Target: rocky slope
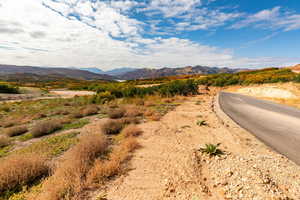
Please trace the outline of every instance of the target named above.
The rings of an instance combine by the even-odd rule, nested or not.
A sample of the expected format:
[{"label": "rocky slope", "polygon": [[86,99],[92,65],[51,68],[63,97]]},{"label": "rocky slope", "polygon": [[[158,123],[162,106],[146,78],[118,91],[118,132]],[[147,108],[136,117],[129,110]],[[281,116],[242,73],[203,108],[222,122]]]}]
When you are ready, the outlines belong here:
[{"label": "rocky slope", "polygon": [[220,68],[215,67],[197,66],[191,67],[193,66],[186,66],[188,67],[178,68],[171,68],[151,69],[147,68],[139,69],[119,75],[119,78],[125,80],[140,79],[155,78],[167,76],[185,75],[200,74],[206,74],[227,73],[233,73],[239,71],[240,71],[240,69]]}]

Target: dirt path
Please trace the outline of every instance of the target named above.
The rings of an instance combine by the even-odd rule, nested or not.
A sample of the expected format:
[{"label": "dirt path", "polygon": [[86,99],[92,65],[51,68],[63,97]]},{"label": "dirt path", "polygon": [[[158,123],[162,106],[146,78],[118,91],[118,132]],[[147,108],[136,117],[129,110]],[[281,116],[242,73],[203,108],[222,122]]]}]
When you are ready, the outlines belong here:
[{"label": "dirt path", "polygon": [[[130,163],[130,169],[128,173],[110,182],[105,191],[98,191],[94,196],[105,193],[108,200],[172,200],[229,199],[300,199],[300,168],[282,156],[273,152],[247,132],[229,123],[222,123],[213,110],[213,96],[203,95],[191,98],[173,111],[164,116],[160,122],[150,122],[140,125],[144,132],[143,136],[139,139],[142,148],[136,151]],[[210,158],[195,150],[207,143],[222,143],[221,148],[226,153],[220,157]],[[199,126],[195,123],[201,119],[206,120],[209,126]]]}]

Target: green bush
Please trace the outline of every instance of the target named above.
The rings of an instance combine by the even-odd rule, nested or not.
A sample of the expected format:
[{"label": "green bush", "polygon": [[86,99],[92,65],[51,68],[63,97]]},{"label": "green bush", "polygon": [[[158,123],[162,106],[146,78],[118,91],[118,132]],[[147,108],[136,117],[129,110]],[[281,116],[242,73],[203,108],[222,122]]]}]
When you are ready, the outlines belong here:
[{"label": "green bush", "polygon": [[18,87],[16,87],[4,84],[0,84],[0,93],[4,93],[17,94],[19,93],[19,91]]}]

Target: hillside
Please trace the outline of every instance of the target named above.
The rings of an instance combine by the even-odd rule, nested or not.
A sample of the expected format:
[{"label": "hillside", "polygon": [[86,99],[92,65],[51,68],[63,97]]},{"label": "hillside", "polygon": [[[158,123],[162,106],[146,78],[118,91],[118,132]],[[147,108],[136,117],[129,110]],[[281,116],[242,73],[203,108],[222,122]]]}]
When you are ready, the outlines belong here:
[{"label": "hillside", "polygon": [[190,67],[192,66],[186,66],[188,67],[178,68],[172,68],[152,69],[144,68],[122,74],[123,75],[117,76],[121,79],[128,80],[137,79],[156,78],[166,76],[184,75],[199,74],[206,74],[227,73],[233,73],[239,71],[240,71],[240,69],[220,68],[215,67],[199,66]]},{"label": "hillside", "polygon": [[113,80],[116,78],[114,77],[109,75],[92,73],[92,72],[77,69],[61,68],[54,68],[38,67],[26,66],[4,65],[0,65],[0,77],[5,78],[5,77],[9,77],[13,78],[26,76],[27,77],[30,75],[34,77],[37,76],[41,78],[44,76],[48,77],[63,78],[69,78],[85,80]]},{"label": "hillside", "polygon": [[296,73],[300,73],[300,64],[296,65],[291,67],[289,67],[292,71]]}]

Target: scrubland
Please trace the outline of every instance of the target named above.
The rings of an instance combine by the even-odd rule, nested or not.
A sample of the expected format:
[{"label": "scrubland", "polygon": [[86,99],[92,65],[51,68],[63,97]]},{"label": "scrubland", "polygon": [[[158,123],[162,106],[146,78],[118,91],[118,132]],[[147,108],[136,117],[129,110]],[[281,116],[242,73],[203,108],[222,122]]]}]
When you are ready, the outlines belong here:
[{"label": "scrubland", "polygon": [[[174,88],[161,90],[156,88],[141,94],[133,89],[124,86],[124,94],[118,96],[107,91],[98,91],[97,95],[83,96],[78,96],[66,99],[60,98],[4,103],[0,104],[0,172],[0,199],[54,199],[84,199],[92,191],[101,187],[112,178],[126,171],[126,164],[134,150],[140,146],[136,138],[144,132],[139,128],[138,124],[154,120],[158,120],[168,112],[180,104],[183,100],[180,96],[182,92],[176,87],[193,87],[183,95],[197,94],[197,88],[191,81],[185,81],[167,85]],[[108,99],[104,96],[105,92],[110,94]]]},{"label": "scrubland", "polygon": [[[213,86],[250,85],[254,83],[297,81],[298,76],[289,71],[277,69],[269,69],[256,72],[243,72],[233,75],[221,75],[173,77],[154,80],[130,81],[123,83],[73,82],[63,85],[70,89],[94,91],[96,95],[76,96],[68,99],[60,98],[1,103],[0,108],[0,200],[31,200],[120,199],[127,200],[138,199],[188,199],[243,199],[240,195],[245,199],[270,197],[291,198],[299,197],[297,186],[299,186],[298,176],[293,177],[292,173],[299,173],[299,168],[285,158],[271,151],[253,137],[219,120],[214,111],[214,96],[220,89]],[[284,166],[288,166],[289,172],[283,172]],[[266,155],[269,159],[261,158],[256,151],[261,155]],[[286,190],[281,186],[284,184],[291,189]],[[269,78],[276,74],[278,78]],[[256,164],[256,159],[260,160],[260,164]],[[257,180],[257,184],[253,184],[253,180]],[[258,171],[253,170],[253,164]],[[274,170],[269,172],[267,168]],[[57,89],[59,84],[55,83]],[[284,181],[283,176],[287,177]]]}]

